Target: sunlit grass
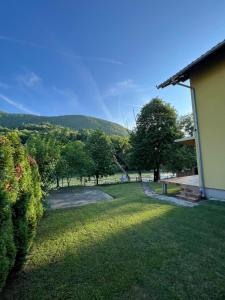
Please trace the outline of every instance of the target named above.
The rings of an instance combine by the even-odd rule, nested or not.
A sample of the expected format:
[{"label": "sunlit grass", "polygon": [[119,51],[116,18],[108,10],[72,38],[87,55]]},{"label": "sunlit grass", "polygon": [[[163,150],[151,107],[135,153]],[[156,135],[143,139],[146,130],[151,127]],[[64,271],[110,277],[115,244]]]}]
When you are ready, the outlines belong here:
[{"label": "sunlit grass", "polygon": [[225,275],[225,205],[221,203],[205,203],[200,206],[193,208],[178,207],[167,203],[160,203],[144,195],[141,184],[133,183],[124,185],[100,187],[106,192],[114,196],[114,200],[102,202],[72,209],[52,211],[42,220],[30,255],[22,273],[15,279],[10,282],[4,294],[6,299],[122,299],[222,299],[225,294],[225,287],[224,283]]}]

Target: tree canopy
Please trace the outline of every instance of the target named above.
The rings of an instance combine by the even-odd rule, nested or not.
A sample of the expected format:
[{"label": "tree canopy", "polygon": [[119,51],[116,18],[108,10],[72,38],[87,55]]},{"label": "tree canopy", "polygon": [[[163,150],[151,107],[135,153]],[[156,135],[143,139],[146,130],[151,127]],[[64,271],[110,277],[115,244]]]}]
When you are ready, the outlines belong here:
[{"label": "tree canopy", "polygon": [[95,130],[90,136],[87,142],[87,149],[93,161],[92,174],[96,176],[97,185],[100,176],[109,175],[114,173],[116,167],[115,164],[113,157],[113,151],[112,144],[110,138],[101,131],[99,130]]},{"label": "tree canopy", "polygon": [[158,181],[160,178],[160,167],[169,159],[170,151],[169,147],[173,142],[177,135],[177,115],[175,109],[171,105],[166,103],[162,100],[158,98],[153,98],[150,102],[143,106],[140,113],[137,118],[137,122],[136,127],[132,134],[131,139],[132,146],[134,147],[133,157],[133,161],[136,161],[136,167],[142,169],[149,170],[154,169],[154,181]]}]

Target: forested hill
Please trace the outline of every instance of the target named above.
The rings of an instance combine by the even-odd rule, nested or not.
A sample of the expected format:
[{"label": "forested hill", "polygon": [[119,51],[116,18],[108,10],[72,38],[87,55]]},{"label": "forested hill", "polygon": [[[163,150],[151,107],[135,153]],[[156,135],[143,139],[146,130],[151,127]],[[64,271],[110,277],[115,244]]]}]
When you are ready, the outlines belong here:
[{"label": "forested hill", "polygon": [[100,129],[104,132],[109,135],[117,135],[124,136],[128,134],[127,129],[120,125],[116,123],[101,119],[82,115],[74,115],[52,116],[40,116],[28,114],[19,114],[0,112],[0,126],[5,127],[12,129],[17,128],[22,125],[27,124],[35,124],[48,123],[62,126],[70,128],[77,130],[84,129]]}]

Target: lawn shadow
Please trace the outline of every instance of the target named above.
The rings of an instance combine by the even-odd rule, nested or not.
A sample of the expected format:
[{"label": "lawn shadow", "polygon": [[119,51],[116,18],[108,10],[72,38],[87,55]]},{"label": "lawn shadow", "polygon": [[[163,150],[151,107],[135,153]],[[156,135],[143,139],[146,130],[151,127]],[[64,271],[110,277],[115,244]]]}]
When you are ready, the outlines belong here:
[{"label": "lawn shadow", "polygon": [[[191,209],[169,205],[164,205],[161,214],[155,204],[146,205],[135,214],[134,207],[126,207],[127,203],[122,205],[115,203],[113,221],[109,215],[103,216],[103,210],[106,214],[107,205],[99,210],[99,214],[96,218],[96,226],[89,226],[88,217],[84,220],[86,230],[83,242],[78,246],[67,223],[58,225],[57,232],[60,237],[58,242],[65,243],[66,237],[71,236],[70,242],[61,247],[61,254],[57,253],[48,260],[48,252],[52,255],[50,250],[46,248],[46,259],[42,260],[42,266],[38,267],[30,261],[24,271],[5,291],[3,299],[139,299],[222,299],[225,295],[225,287],[224,283],[225,273],[224,267],[225,263],[225,221],[224,214],[225,206],[215,204],[211,206],[207,204]],[[97,220],[102,217],[108,219],[105,224],[106,230],[102,230],[102,225]],[[127,208],[118,216],[115,209],[123,206]],[[51,234],[46,240],[51,244]],[[154,214],[148,211],[152,209]],[[39,253],[37,248],[35,253]]]}]

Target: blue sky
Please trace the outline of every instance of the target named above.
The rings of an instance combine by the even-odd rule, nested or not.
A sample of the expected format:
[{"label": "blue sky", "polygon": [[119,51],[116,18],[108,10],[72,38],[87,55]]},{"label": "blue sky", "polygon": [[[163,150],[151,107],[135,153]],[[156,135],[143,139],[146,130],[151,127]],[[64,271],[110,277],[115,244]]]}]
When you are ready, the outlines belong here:
[{"label": "blue sky", "polygon": [[170,103],[176,108],[179,114],[185,114],[192,110],[188,90],[180,87],[169,87],[163,90],[158,90],[154,87],[163,81],[213,46],[225,38],[225,1],[191,0],[187,1],[163,0],[154,1],[148,0],[65,0],[14,1],[8,0],[0,3],[0,110],[10,112],[32,113],[42,115],[81,114],[89,115],[106,119],[126,125],[130,128],[134,124],[133,109],[136,114],[142,105],[149,101],[153,97],[158,96]]}]

